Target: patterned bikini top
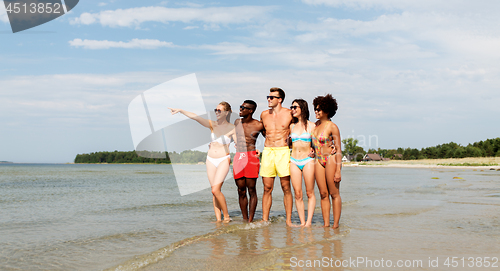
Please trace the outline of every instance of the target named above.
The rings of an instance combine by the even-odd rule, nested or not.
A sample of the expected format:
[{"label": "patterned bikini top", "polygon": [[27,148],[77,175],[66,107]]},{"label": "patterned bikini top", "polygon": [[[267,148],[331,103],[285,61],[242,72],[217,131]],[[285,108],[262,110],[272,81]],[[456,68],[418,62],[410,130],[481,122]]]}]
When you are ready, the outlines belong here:
[{"label": "patterned bikini top", "polygon": [[319,137],[312,135],[312,139],[313,145],[314,145],[316,149],[318,149],[323,146],[330,142],[334,142],[333,141],[330,137],[327,137],[323,135],[325,130],[326,130],[326,126],[325,128],[319,136]]},{"label": "patterned bikini top", "polygon": [[[292,143],[300,140],[301,141],[307,142],[311,142],[311,133],[305,132],[300,135],[297,134],[292,132],[290,135],[292,142]],[[292,127],[292,131],[294,129],[295,125]]]}]

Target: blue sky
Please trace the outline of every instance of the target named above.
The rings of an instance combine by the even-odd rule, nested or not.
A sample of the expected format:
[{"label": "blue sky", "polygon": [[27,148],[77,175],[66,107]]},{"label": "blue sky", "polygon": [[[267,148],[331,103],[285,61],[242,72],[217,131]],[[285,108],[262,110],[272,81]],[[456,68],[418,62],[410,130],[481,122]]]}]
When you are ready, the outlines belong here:
[{"label": "blue sky", "polygon": [[452,141],[463,144],[499,136],[500,38],[498,1],[469,1],[419,0],[398,1],[394,0],[304,0],[300,1],[223,1],[215,2],[193,1],[81,1],[70,13],[36,28],[12,34],[4,8],[0,5],[0,161],[29,162],[72,162],[76,154],[99,151],[134,150],[126,112],[128,105],[137,95],[159,84],[195,72],[207,108],[214,108],[220,100],[226,100],[236,109],[243,99],[254,99],[259,105],[256,116],[267,107],[265,98],[270,87],[280,86],[288,93],[284,105],[289,106],[293,98],[302,98],[310,102],[315,96],[331,93],[338,99],[339,110],[333,121],[338,124],[342,136],[359,138],[364,148],[428,147]]}]

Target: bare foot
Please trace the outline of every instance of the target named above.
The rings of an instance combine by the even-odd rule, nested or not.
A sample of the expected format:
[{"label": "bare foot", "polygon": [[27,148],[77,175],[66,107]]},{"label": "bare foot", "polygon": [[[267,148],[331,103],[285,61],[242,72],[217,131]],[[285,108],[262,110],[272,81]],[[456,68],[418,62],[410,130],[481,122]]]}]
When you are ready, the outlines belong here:
[{"label": "bare foot", "polygon": [[330,224],[326,224],[322,227],[330,227]]},{"label": "bare foot", "polygon": [[332,227],[332,229],[336,229],[340,227],[339,226],[338,224],[334,224]]},{"label": "bare foot", "polygon": [[228,217],[229,218],[224,218],[223,223],[228,223],[232,221],[232,219]]},{"label": "bare foot", "polygon": [[311,225],[311,222],[306,222],[304,226],[305,227],[311,227],[312,223]]}]

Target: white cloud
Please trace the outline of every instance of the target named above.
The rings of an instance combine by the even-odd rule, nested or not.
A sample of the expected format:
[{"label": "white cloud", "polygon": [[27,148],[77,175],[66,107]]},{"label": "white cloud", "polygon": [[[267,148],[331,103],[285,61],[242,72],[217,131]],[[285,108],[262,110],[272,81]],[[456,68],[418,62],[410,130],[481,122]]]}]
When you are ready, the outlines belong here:
[{"label": "white cloud", "polygon": [[107,4],[108,3],[101,2],[99,3],[98,4],[99,7],[106,6]]},{"label": "white cloud", "polygon": [[189,49],[206,50],[215,51],[211,54],[218,55],[236,57],[244,57],[253,62],[261,62],[280,63],[287,66],[291,66],[301,68],[318,67],[322,67],[335,61],[335,55],[340,53],[337,50],[327,51],[310,48],[302,48],[294,46],[281,46],[277,45],[273,46],[251,46],[241,43],[222,42],[214,45],[210,45],[188,46]]},{"label": "white cloud", "polygon": [[223,42],[215,45],[203,45],[192,47],[191,48],[210,50],[216,52],[213,54],[224,55],[248,55],[258,54],[281,53],[285,53],[289,52],[293,50],[292,48],[280,47],[253,47],[240,43]]},{"label": "white cloud", "polygon": [[302,0],[302,2],[311,5],[324,5],[334,7],[344,7],[358,9],[384,9],[393,10],[395,9],[417,11],[428,11],[465,12],[465,13],[474,12],[480,10],[484,12],[486,6],[491,11],[496,10],[500,7],[500,3],[495,0],[479,0],[475,1],[465,0],[456,0],[452,2],[445,0]]},{"label": "white cloud", "polygon": [[175,3],[180,6],[185,6],[193,8],[200,8],[204,6],[203,4],[199,4],[190,2],[186,2],[182,3]]},{"label": "white cloud", "polygon": [[150,39],[133,39],[127,42],[119,41],[97,40],[89,40],[75,39],[68,42],[72,47],[82,47],[86,49],[94,49],[92,50],[101,49],[119,48],[132,49],[156,49],[162,47],[175,47],[174,43],[162,41]]},{"label": "white cloud", "polygon": [[273,7],[247,6],[229,7],[193,8],[169,8],[155,6],[157,7],[145,7],[125,9],[109,10],[96,13],[84,13],[70,21],[73,24],[80,24],[89,25],[97,22],[104,26],[117,27],[137,27],[141,24],[147,22],[156,22],[165,23],[177,21],[187,23],[198,21],[210,24],[220,24],[243,23],[251,22],[263,17],[273,9]]},{"label": "white cloud", "polygon": [[8,15],[5,9],[5,6],[2,4],[0,4],[0,21],[7,23],[9,22]]},{"label": "white cloud", "polygon": [[[322,19],[317,23],[301,22],[297,24],[297,30],[302,33],[294,37],[297,42],[319,47],[328,45],[337,49],[355,50],[360,49],[364,50],[369,48],[371,52],[379,52],[385,54],[390,59],[394,58],[397,54],[406,51],[406,55],[411,58],[434,57],[440,54],[454,55],[460,57],[464,54],[472,54],[480,58],[499,57],[500,51],[496,49],[500,46],[500,30],[496,27],[500,22],[499,18],[495,17],[474,15],[463,15],[440,13],[424,13],[402,12],[404,13],[382,15],[372,20],[366,21],[359,20],[330,18]],[[381,54],[377,54],[378,58],[382,59]]]},{"label": "white cloud", "polygon": [[[354,65],[345,70],[334,65],[329,69],[318,70],[292,69],[234,72],[214,71],[198,72],[197,77],[207,106],[214,106],[222,100],[228,101],[235,109],[245,99],[255,100],[258,104],[255,118],[268,107],[265,99],[270,87],[282,87],[286,92],[285,106],[289,106],[294,98],[302,98],[310,103],[315,96],[331,93],[339,100],[339,110],[333,121],[338,124],[343,137],[350,135],[378,135],[380,145],[371,147],[391,148],[404,147],[425,147],[452,141],[464,144],[497,136],[500,129],[495,125],[499,111],[500,96],[496,88],[500,84],[499,69],[486,69],[482,67],[463,66],[422,70],[383,67],[371,62],[363,62],[364,66]],[[82,136],[75,138],[61,137],[60,142],[50,142],[49,149],[63,144],[80,146],[80,150],[68,149],[65,154],[70,160],[52,157],[56,161],[70,161],[76,153],[113,149],[133,149],[128,126],[127,107],[131,100],[144,91],[158,84],[187,74],[135,72],[116,74],[61,74],[34,76],[12,76],[6,79],[0,79],[0,86],[7,91],[0,91],[0,115],[4,116],[3,131],[12,131],[8,138],[16,142],[15,137],[30,138],[25,136],[45,131],[58,135],[72,129]],[[29,143],[23,150],[36,149],[37,144]],[[13,149],[27,145],[18,141]],[[47,142],[47,137],[42,137],[38,142]],[[20,153],[28,156],[28,151]]]},{"label": "white cloud", "polygon": [[[52,118],[77,117],[88,120],[101,116],[102,120],[101,125],[109,124],[118,117],[126,120],[126,114],[123,110],[124,116],[118,116],[120,109],[141,92],[159,83],[180,76],[163,73],[144,73],[136,72],[104,75],[96,74],[58,74],[34,76],[12,76],[7,79],[0,79],[0,84],[5,91],[0,92],[0,115],[22,120],[18,125],[25,125],[24,121],[32,121],[29,117],[42,117],[42,123]],[[36,121],[28,124],[38,125]],[[88,124],[93,121],[84,122]]]}]

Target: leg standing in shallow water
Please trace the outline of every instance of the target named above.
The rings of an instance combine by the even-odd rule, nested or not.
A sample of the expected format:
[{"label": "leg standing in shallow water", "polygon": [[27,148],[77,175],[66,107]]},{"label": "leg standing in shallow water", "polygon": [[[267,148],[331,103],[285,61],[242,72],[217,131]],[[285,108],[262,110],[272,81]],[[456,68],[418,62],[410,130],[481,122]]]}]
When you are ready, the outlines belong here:
[{"label": "leg standing in shallow water", "polygon": [[[341,214],[341,208],[342,204],[339,191],[341,178],[341,163],[342,155],[340,142],[341,140],[339,129],[330,119],[335,115],[338,107],[336,100],[329,94],[316,97],[313,102],[315,110],[315,114],[317,119],[317,126],[313,135],[313,144],[315,148],[317,160],[315,168],[316,172],[316,178],[321,197],[321,205],[324,222],[324,226],[330,226],[329,211],[331,205],[329,200],[331,195],[333,206],[333,211],[334,221],[333,228],[338,228]],[[334,150],[336,154],[331,154]]]}]

